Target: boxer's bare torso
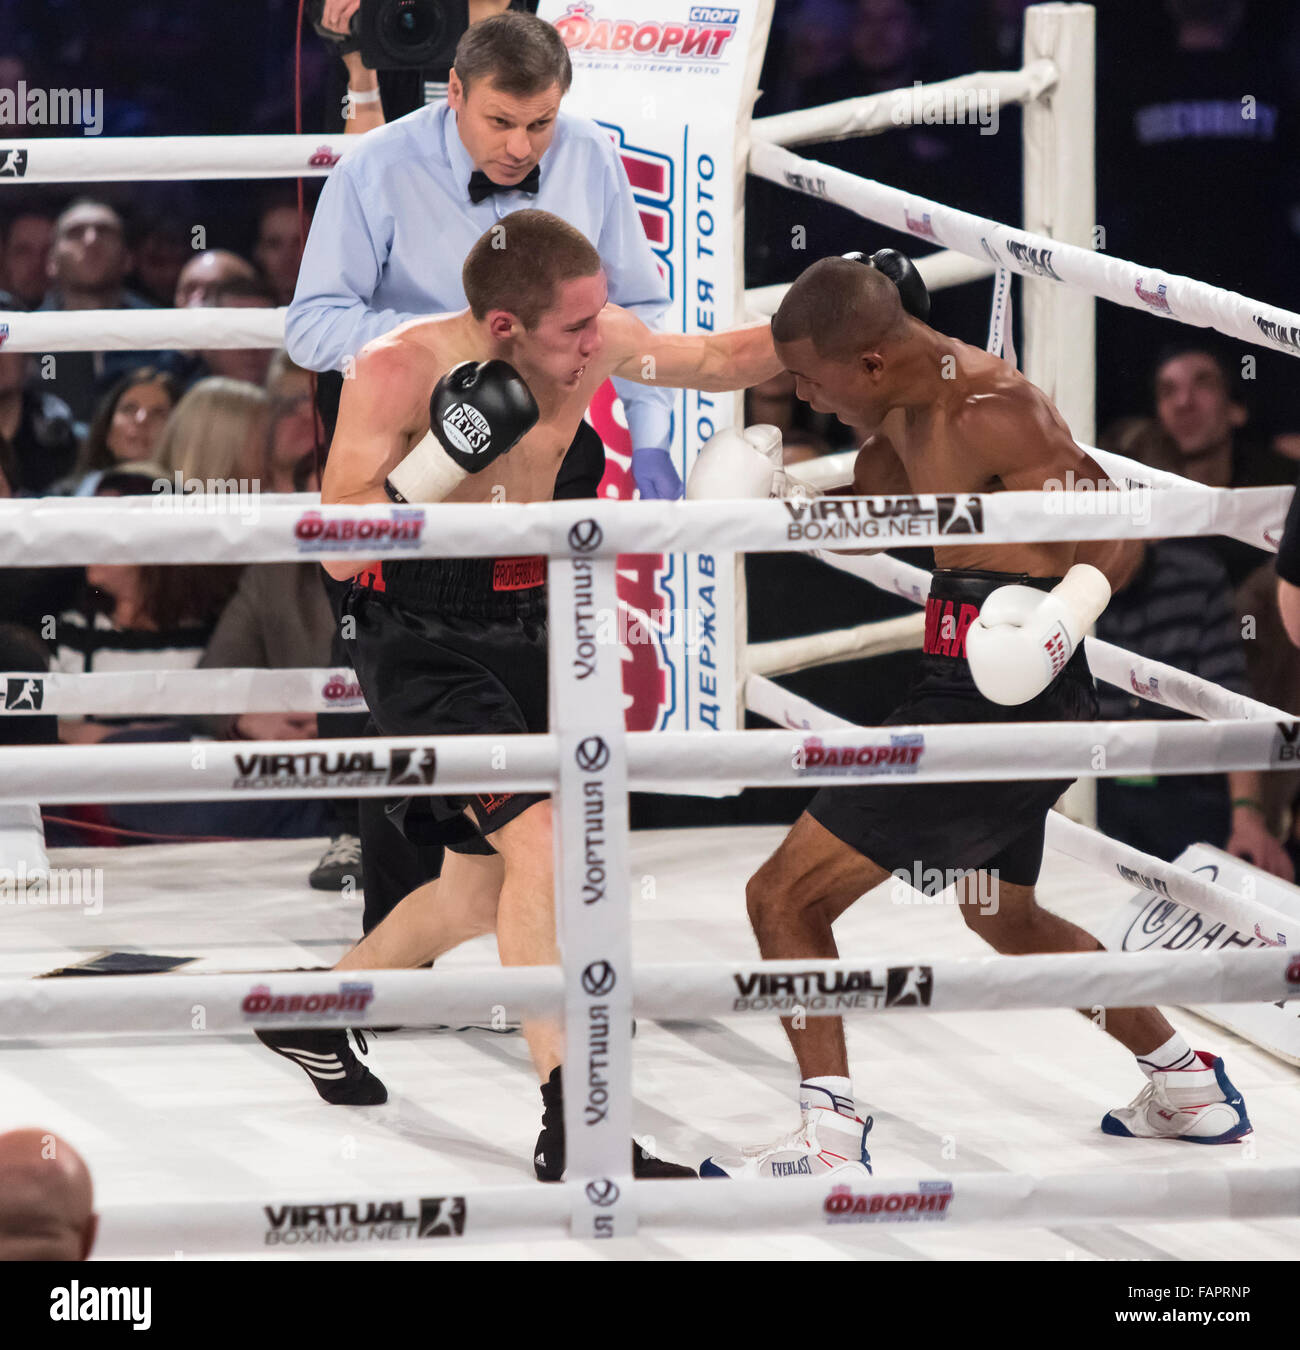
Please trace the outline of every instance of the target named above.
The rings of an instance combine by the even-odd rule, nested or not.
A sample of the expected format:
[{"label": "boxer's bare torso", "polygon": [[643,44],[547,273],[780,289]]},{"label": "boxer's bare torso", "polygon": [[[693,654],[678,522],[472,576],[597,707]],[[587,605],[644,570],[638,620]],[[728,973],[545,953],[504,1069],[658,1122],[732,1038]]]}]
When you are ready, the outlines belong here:
[{"label": "boxer's bare torso", "polygon": [[[577,333],[584,323],[591,326],[590,342],[584,337],[585,364],[567,343],[558,354],[533,349],[546,368],[533,368],[493,341],[486,327],[468,311],[409,321],[362,349],[350,378],[345,377],[338,419],[322,485],[323,504],[389,504],[384,481],[429,430],[429,399],[437,382],[459,363],[500,358],[513,362],[539,406],[539,420],[510,451],[464,481],[445,499],[450,502],[532,502],[552,499],[560,465],[597,388],[612,374],[641,383],[715,391],[735,390],[768,379],[782,368],[773,351],[770,324],[762,323],[706,335],[677,335],[652,332],[633,313],[606,302],[603,276],[568,283]],[[371,564],[339,561],[323,564],[337,579],[355,575]]]},{"label": "boxer's bare torso", "polygon": [[[990,493],[1005,490],[1041,490],[1051,482],[1060,491],[1085,479],[1095,487],[1107,476],[1074,442],[1064,422],[1048,398],[1007,363],[984,351],[936,333],[939,359],[951,358],[951,377],[927,382],[927,401],[891,410],[857,455],[852,491],[859,494]],[[997,545],[974,543],[936,549],[936,566],[947,568],[970,568],[1060,578],[1077,562],[1088,562],[1102,570],[1115,587],[1126,577],[1140,551],[1126,541],[1064,542]]]},{"label": "boxer's bare torso", "polygon": [[[322,491],[322,502],[357,504],[389,501],[382,486],[386,477],[429,430],[429,402],[436,382],[460,362],[488,360],[494,354],[467,312],[410,321],[363,349],[356,366],[357,422],[368,413],[369,428],[344,421],[344,409],[327,465]],[[621,359],[616,339],[625,310],[607,305],[600,318],[602,346],[578,382],[568,389],[522,373],[539,407],[540,419],[513,450],[464,480],[446,499],[450,502],[535,501],[551,499],[560,465],[595,391]]]}]

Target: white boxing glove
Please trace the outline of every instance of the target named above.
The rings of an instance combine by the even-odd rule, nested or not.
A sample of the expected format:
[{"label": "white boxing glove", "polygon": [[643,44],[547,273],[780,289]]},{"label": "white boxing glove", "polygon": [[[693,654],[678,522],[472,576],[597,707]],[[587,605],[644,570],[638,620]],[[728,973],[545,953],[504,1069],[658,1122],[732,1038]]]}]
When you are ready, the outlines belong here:
[{"label": "white boxing glove", "polygon": [[785,495],[782,436],[778,428],[763,423],[740,430],[731,426],[715,433],[701,448],[687,480],[685,497],[690,500],[781,497]]},{"label": "white boxing glove", "polygon": [[1089,564],[1075,564],[1053,591],[1045,592],[1023,585],[1002,586],[985,599],[977,619],[966,632],[966,654],[973,682],[984,697],[999,705],[1014,706],[1026,703],[1043,691],[1062,671],[1084,636],[1108,604],[1112,590],[1103,573]]}]

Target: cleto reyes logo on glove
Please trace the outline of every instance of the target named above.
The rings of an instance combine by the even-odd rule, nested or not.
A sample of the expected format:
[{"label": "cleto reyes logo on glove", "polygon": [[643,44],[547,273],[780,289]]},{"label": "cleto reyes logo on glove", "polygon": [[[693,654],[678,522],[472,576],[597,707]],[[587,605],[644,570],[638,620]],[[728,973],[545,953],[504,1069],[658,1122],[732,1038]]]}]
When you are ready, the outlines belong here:
[{"label": "cleto reyes logo on glove", "polygon": [[463,452],[469,454],[480,454],[487,448],[491,440],[491,428],[486,418],[476,409],[464,403],[456,403],[446,410],[442,420],[442,428],[445,436]]}]

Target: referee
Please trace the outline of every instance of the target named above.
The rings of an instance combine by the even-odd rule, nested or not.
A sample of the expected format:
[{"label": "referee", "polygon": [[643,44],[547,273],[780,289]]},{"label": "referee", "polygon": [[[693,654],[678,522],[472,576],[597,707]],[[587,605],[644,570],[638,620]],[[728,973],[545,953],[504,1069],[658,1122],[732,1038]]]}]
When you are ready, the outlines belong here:
[{"label": "referee", "polygon": [[[660,327],[670,298],[643,230],[627,176],[608,134],[594,123],[559,111],[573,76],[567,50],[555,27],[531,14],[509,11],[470,26],[457,47],[446,98],[367,133],[331,173],[316,209],[286,323],[286,347],[294,362],[316,372],[340,371],[362,346],[409,319],[466,307],[459,269],[472,244],[497,220],[526,205],[550,211],[576,227],[595,245],[605,266],[611,301],[636,313],[649,327]],[[624,401],[633,444],[632,471],[642,498],[679,498],[683,487],[667,449],[672,429],[671,392],[615,380]]]},{"label": "referee", "polygon": [[[322,374],[319,394],[327,435],[332,436],[342,372],[361,347],[410,318],[465,308],[460,270],[471,246],[495,221],[526,205],[546,209],[574,224],[595,245],[605,266],[611,301],[631,309],[650,326],[659,327],[670,298],[646,238],[625,172],[609,136],[594,123],[559,111],[573,76],[567,50],[555,27],[531,14],[511,10],[473,24],[458,42],[446,98],[366,133],[329,176],[315,211],[286,325],[286,348],[295,363]],[[405,894],[441,872],[441,845],[406,840],[384,812],[381,799],[360,802],[359,839],[341,822],[310,883],[320,889],[342,889],[360,873],[365,890],[364,929],[369,932]],[[683,489],[667,448],[672,428],[671,393],[615,380],[626,407],[633,443],[632,471],[642,498],[680,498]],[[604,468],[604,448],[592,427],[582,425],[557,475],[556,498],[595,496]],[[362,735],[352,716],[322,719],[321,734]],[[340,588],[326,579],[337,612]],[[336,640],[335,664],[349,664]]]}]

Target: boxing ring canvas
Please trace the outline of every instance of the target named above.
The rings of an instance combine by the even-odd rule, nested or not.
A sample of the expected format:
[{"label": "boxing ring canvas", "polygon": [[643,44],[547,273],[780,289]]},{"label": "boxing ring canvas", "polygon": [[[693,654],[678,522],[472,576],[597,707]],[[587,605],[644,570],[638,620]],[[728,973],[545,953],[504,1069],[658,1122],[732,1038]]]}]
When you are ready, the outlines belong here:
[{"label": "boxing ring canvas", "polygon": [[[115,1207],[151,1195],[164,1243],[169,1206],[239,1197],[265,1205],[408,1193],[440,1197],[467,1188],[530,1183],[537,1086],[519,1033],[407,1031],[373,1037],[368,1062],[390,1086],[390,1101],[375,1108],[330,1107],[312,1094],[296,1067],[266,1054],[251,1035],[75,1037],[44,1041],[35,1034],[0,1043],[0,1098],[13,1122],[33,1121],[75,1140],[95,1175],[105,1219],[96,1257],[176,1256],[171,1247],[142,1254],[120,1243],[112,1218]],[[1268,1167],[1300,1162],[1300,1122],[1294,1110],[1294,1069],[1228,1032],[1180,1011],[1176,1019],[1193,1045],[1211,1044],[1228,1058],[1257,1128],[1247,1150],[1207,1151],[1182,1143],[1108,1138],[1097,1128],[1102,1114],[1137,1090],[1131,1058],[1081,1015],[1061,1011],[882,1015],[848,1022],[851,1065],[860,1100],[876,1119],[870,1139],[877,1179],[1142,1168]],[[54,866],[104,868],[101,914],[73,906],[31,906],[0,929],[0,976],[8,981],[119,949],[197,958],[191,972],[328,965],[353,942],[361,900],[309,891],[303,879],[321,844],[304,841],[54,850]],[[621,1241],[329,1241],[204,1254],[358,1259],[591,1259],[663,1258],[969,1260],[1291,1259],[1300,1241],[1300,1220],[953,1228],[918,1222],[739,1235],[656,1229]],[[635,1042],[633,1129],[671,1159],[696,1163],[724,1142],[765,1137],[794,1115],[795,1070],[776,1018],[653,1020],[640,1017]],[[642,832],[631,837],[633,959],[751,960],[756,954],[744,911],[743,882],[783,835],[778,827]],[[862,900],[836,926],[844,953],[883,959],[985,955],[952,904],[895,904],[886,885]],[[1050,851],[1041,888],[1044,904],[1083,925],[1099,923],[1133,888]],[[499,971],[493,942],[482,938],[440,960],[438,969]]]}]

